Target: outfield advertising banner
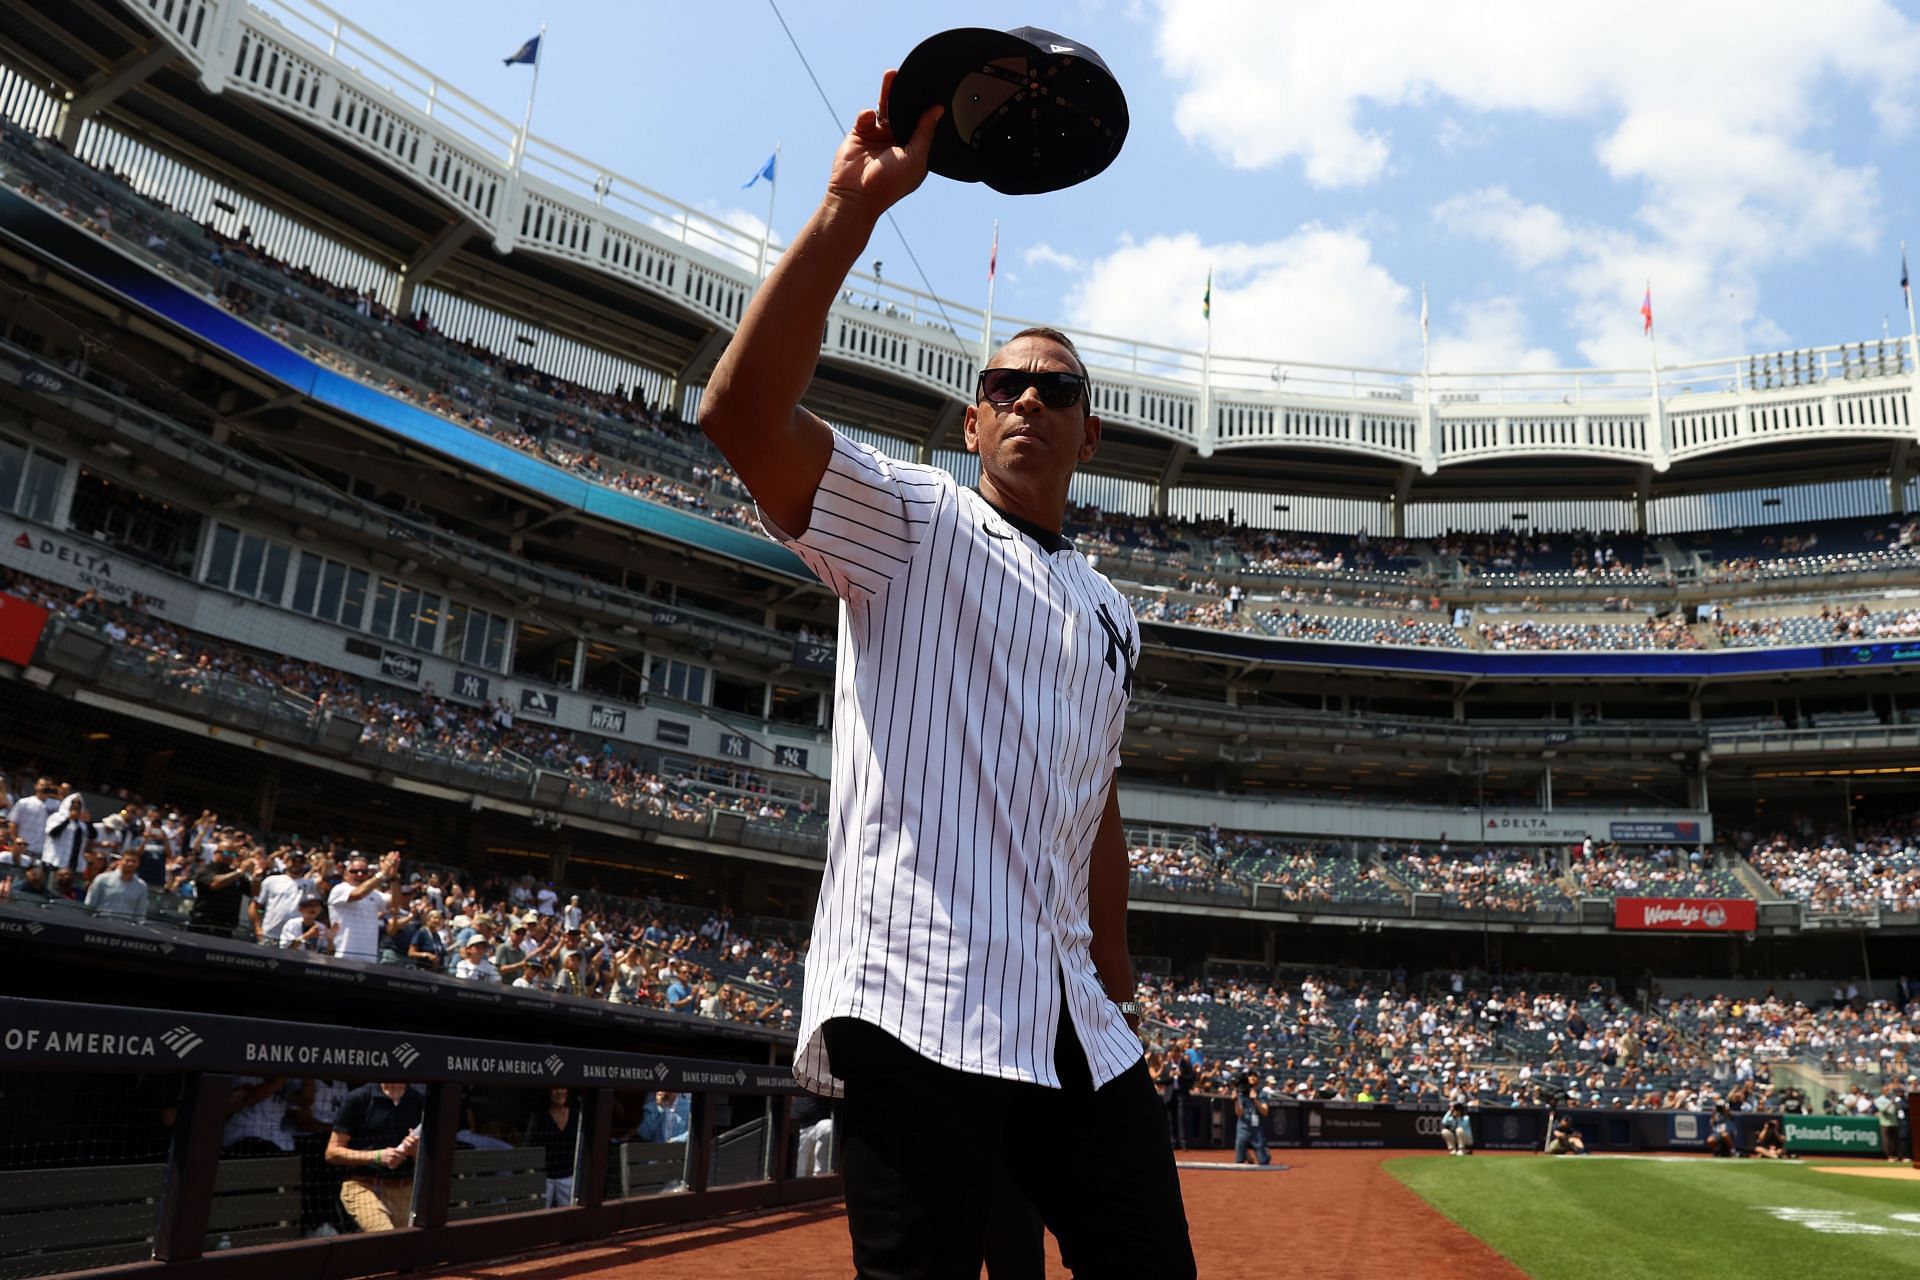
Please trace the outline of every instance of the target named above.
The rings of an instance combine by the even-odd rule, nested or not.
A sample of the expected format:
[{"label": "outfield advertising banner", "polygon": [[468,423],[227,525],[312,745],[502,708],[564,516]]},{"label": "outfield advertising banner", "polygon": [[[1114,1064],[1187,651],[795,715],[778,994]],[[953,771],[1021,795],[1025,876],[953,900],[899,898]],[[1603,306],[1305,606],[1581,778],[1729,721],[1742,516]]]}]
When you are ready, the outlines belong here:
[{"label": "outfield advertising banner", "polygon": [[1709,932],[1746,932],[1754,930],[1757,924],[1757,904],[1751,899],[1657,898],[1623,898],[1615,900],[1616,913],[1614,928],[1622,930],[1647,930]]},{"label": "outfield advertising banner", "polygon": [[1869,1116],[1789,1116],[1782,1117],[1788,1152],[1796,1154],[1823,1154],[1880,1155],[1881,1149],[1878,1120]]}]

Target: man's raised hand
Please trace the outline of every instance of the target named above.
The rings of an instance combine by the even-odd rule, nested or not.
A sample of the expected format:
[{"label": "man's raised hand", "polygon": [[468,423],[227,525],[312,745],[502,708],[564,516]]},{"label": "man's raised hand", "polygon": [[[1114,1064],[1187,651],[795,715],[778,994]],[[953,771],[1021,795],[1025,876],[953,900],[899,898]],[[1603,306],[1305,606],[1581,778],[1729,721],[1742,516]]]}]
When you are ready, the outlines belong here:
[{"label": "man's raised hand", "polygon": [[[882,119],[877,108],[863,109],[834,157],[828,185],[828,195],[863,207],[875,218],[916,189],[926,178],[934,128],[945,111],[937,105],[924,113],[903,147],[894,130],[903,123]],[[883,78],[879,102],[887,103],[897,70],[888,70]]]}]

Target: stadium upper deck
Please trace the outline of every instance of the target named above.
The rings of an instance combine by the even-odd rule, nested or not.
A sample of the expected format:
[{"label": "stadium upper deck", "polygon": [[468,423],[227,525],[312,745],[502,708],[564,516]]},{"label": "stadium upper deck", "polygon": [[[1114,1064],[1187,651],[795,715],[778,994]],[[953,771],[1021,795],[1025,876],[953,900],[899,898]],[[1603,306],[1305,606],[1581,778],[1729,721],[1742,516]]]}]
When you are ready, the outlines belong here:
[{"label": "stadium upper deck", "polygon": [[[440,288],[642,362],[680,390],[699,384],[751,292],[754,244],[740,232],[537,136],[528,140],[519,169],[508,164],[516,127],[312,0],[278,0],[262,8],[235,0],[28,0],[9,9],[0,33],[16,64],[72,95],[49,124],[80,153],[105,144],[105,121],[249,190],[361,256],[402,311],[421,287]],[[1663,495],[1775,483],[1784,469],[1802,480],[1890,474],[1896,510],[1911,467],[1916,361],[1912,345],[1877,341],[1666,368],[1651,385],[1643,371],[1578,370],[1526,375],[1331,368],[1271,356],[1213,359],[1211,384],[1199,386],[1199,354],[1083,334],[1107,428],[1102,471],[1157,487],[1160,505],[1173,485],[1336,494],[1390,501],[1395,529],[1410,504],[1483,496],[1603,496],[1645,506]],[[855,276],[831,320],[811,404],[834,419],[878,429],[929,451],[952,441],[972,379],[983,317],[972,307]]]}]

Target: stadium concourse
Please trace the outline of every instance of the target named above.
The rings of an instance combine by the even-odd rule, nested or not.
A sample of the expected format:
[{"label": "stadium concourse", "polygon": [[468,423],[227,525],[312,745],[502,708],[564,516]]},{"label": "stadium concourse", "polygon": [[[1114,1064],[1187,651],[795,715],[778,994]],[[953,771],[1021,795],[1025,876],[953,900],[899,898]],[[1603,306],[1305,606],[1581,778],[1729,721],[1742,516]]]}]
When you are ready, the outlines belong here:
[{"label": "stadium concourse", "polygon": [[[0,961],[45,980],[0,999],[0,1280],[157,1260],[156,1274],[264,1265],[254,1246],[305,1251],[287,1265],[345,1276],[465,1259],[452,1275],[845,1274],[831,1108],[797,1094],[790,1067],[829,827],[842,615],[832,595],[763,531],[740,480],[698,429],[704,382],[757,283],[725,228],[637,182],[582,189],[539,137],[528,170],[501,171],[493,147],[239,2],[28,1],[0,30]],[[1081,333],[1107,434],[1074,488],[1064,530],[1141,622],[1118,773],[1143,1050],[1176,1144],[1203,1275],[1270,1275],[1248,1236],[1305,1240],[1294,1275],[1519,1274],[1381,1163],[1392,1150],[1440,1152],[1456,1103],[1492,1160],[1429,1161],[1458,1184],[1547,1146],[1560,1120],[1609,1152],[1756,1151],[1771,1121],[1795,1155],[1911,1152],[1905,1097],[1920,1072],[1920,811],[1920,559],[1913,347],[1882,338],[1657,370],[1654,390],[1593,369],[1461,378],[1443,399],[1417,374],[1353,369],[1283,384],[1265,358],[1165,351]],[[983,343],[1018,324],[880,281],[848,276],[808,404],[860,443],[976,478],[957,431]],[[1236,1098],[1252,1098],[1283,1169],[1231,1168]]]}]

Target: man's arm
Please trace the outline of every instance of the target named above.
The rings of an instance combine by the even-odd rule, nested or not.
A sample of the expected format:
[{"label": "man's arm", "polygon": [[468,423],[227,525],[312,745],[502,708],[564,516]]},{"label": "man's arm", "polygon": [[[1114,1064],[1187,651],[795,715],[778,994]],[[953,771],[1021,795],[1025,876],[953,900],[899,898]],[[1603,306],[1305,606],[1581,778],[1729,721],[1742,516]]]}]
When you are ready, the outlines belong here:
[{"label": "man's arm", "polygon": [[[926,112],[905,148],[897,144],[892,128],[871,109],[862,111],[836,154],[824,199],[758,292],[709,379],[700,414],[701,429],[724,454],[762,509],[791,538],[807,532],[817,489],[833,447],[827,424],[798,405],[818,366],[820,339],[833,301],[886,209],[916,189],[925,178],[933,130],[942,109]],[[889,70],[882,82],[881,101],[886,103],[895,72]]]},{"label": "man's arm", "polygon": [[[1117,1003],[1134,1000],[1136,990],[1126,932],[1129,880],[1128,852],[1118,804],[1117,778],[1110,777],[1105,810],[1093,839],[1089,863],[1089,920],[1092,936],[1090,946],[1091,955],[1108,996]],[[1126,1016],[1130,1027],[1138,1030],[1139,1016],[1133,1013]]]}]

